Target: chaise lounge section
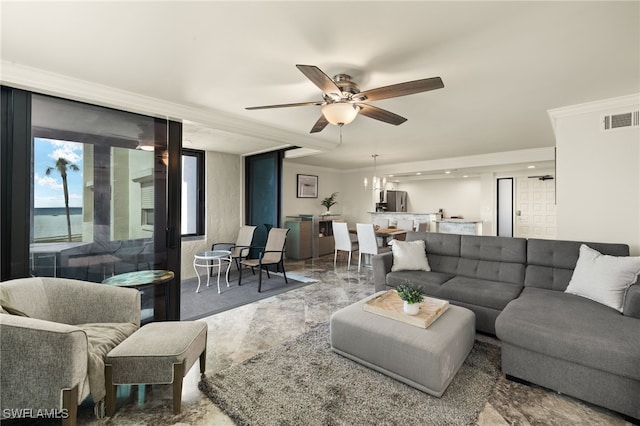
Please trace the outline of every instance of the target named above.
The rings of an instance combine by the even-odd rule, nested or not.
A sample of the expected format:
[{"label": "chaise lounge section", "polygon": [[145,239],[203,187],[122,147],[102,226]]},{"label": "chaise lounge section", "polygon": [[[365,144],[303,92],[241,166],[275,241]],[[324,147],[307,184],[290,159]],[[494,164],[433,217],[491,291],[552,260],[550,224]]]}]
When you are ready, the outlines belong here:
[{"label": "chaise lounge section", "polygon": [[[537,240],[528,240],[527,268],[524,289],[519,297],[508,305],[498,317],[496,323],[496,335],[502,342],[502,371],[509,376],[537,384],[597,405],[603,406],[640,420],[640,284],[632,285],[627,292],[623,313],[595,301],[565,292],[576,264],[581,242]],[[628,248],[622,245],[587,243],[589,247],[610,255],[628,256]]]}]

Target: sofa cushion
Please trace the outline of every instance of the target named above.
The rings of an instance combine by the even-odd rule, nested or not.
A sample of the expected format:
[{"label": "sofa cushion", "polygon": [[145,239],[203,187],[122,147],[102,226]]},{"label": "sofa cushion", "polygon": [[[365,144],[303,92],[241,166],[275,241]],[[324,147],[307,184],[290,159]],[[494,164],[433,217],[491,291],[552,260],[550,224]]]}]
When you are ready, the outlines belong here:
[{"label": "sofa cushion", "polygon": [[496,335],[501,340],[525,349],[629,378],[640,380],[640,329],[637,319],[624,316],[615,310],[585,298],[557,291],[527,287],[518,298],[508,304],[496,320]]},{"label": "sofa cushion", "polygon": [[492,281],[496,281],[514,284],[523,285],[526,259],[526,239],[515,238],[461,235],[461,258],[458,265],[457,275]]},{"label": "sofa cushion", "polygon": [[[534,287],[564,291],[570,280],[579,256],[580,242],[573,241],[529,239],[527,243],[527,265],[525,279],[525,286]],[[595,243],[585,242],[592,248],[604,254],[616,256],[629,256],[629,246],[624,244]]]},{"label": "sofa cushion", "polygon": [[417,240],[415,241],[395,241],[392,247],[393,259],[393,263],[391,271],[413,270],[426,271],[430,271],[430,268],[426,254],[425,242],[421,240]]},{"label": "sofa cushion", "polygon": [[397,287],[399,285],[407,281],[411,282],[411,284],[417,287],[420,287],[423,293],[428,295],[435,296],[439,293],[442,284],[454,277],[455,275],[436,272],[414,271],[399,271],[397,272],[390,272],[387,276],[386,281],[389,286]]},{"label": "sofa cushion", "polygon": [[432,271],[440,272],[450,274],[455,274],[457,270],[460,257],[460,235],[452,234],[417,232],[411,231],[407,233],[406,241],[410,241],[421,240],[425,241],[427,255],[430,267]]},{"label": "sofa cushion", "polygon": [[456,276],[444,283],[436,296],[453,301],[457,301],[472,305],[482,306],[499,310],[502,310],[507,304],[518,296],[522,290],[522,286],[503,282],[484,280],[460,276]]},{"label": "sofa cushion", "polygon": [[583,244],[580,248],[580,254],[573,275],[565,292],[588,298],[622,312],[626,293],[629,287],[635,283],[640,273],[640,257],[622,256],[621,257],[605,255]]}]

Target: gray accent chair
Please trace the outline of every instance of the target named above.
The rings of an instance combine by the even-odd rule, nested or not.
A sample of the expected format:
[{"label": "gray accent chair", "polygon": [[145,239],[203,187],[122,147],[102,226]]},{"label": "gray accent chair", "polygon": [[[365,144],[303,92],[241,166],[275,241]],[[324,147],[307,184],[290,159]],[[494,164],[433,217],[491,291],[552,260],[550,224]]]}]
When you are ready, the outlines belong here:
[{"label": "gray accent chair", "polygon": [[[40,410],[55,411],[54,415],[63,418],[63,424],[75,425],[77,414],[77,406],[91,394],[104,394],[106,389],[90,389],[91,357],[95,354],[104,354],[140,327],[140,296],[137,290],[123,288],[62,278],[23,278],[0,283],[0,300],[3,306],[11,306],[6,310],[0,310],[0,386],[2,393],[0,400],[0,418],[24,417],[31,409],[34,414]],[[107,343],[100,336],[95,336],[96,330],[98,334],[110,335]],[[14,315],[18,310],[28,316]]]}]

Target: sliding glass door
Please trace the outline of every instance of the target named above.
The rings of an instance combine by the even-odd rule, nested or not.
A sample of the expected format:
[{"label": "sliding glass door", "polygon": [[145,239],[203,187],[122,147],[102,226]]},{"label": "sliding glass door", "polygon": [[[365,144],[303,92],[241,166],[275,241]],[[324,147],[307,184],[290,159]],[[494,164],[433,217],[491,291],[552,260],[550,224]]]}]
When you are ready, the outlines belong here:
[{"label": "sliding glass door", "polygon": [[[30,108],[24,113],[30,124],[29,147],[24,154],[26,161],[20,166],[29,169],[28,179],[21,183],[28,194],[27,211],[28,233],[23,237],[28,243],[28,261],[23,265],[14,265],[13,275],[66,277],[99,283],[111,276],[128,272],[155,269],[171,269],[169,265],[179,265],[179,226],[179,215],[169,203],[177,203],[179,213],[179,185],[170,190],[169,175],[180,171],[180,157],[169,168],[169,143],[170,125],[176,125],[165,120],[37,94],[30,94]],[[167,309],[163,292],[157,295],[152,287],[143,290],[143,319],[177,319],[175,306],[179,306],[179,292],[171,298]],[[3,169],[1,177],[11,179]],[[179,267],[174,272],[179,283]],[[6,142],[16,146],[16,140]],[[180,135],[177,141],[179,155]],[[18,188],[21,182],[14,182]]]},{"label": "sliding glass door", "polygon": [[[263,247],[266,243],[268,232],[271,227],[278,227],[281,222],[281,193],[282,165],[283,151],[276,151],[247,157],[245,163],[246,224],[257,226],[254,236],[253,243],[255,247]],[[250,256],[257,257],[258,253],[254,251]]]}]

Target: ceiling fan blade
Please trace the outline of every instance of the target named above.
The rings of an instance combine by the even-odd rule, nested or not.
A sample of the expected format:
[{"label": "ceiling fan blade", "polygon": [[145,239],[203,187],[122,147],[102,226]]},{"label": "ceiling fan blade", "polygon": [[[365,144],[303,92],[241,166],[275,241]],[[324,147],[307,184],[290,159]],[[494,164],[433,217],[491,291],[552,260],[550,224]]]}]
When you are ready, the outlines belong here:
[{"label": "ceiling fan blade", "polygon": [[359,114],[381,121],[391,124],[396,125],[400,125],[408,119],[398,115],[391,112],[369,104],[361,103],[356,103],[360,109]]},{"label": "ceiling fan blade", "polygon": [[310,132],[311,133],[316,133],[322,131],[329,123],[327,119],[326,119],[324,115],[321,115],[321,116],[314,125]]},{"label": "ceiling fan blade", "polygon": [[326,94],[334,94],[342,96],[342,92],[332,79],[316,66],[312,65],[299,65],[299,64],[295,66],[310,80]]},{"label": "ceiling fan blade", "polygon": [[322,101],[317,101],[315,102],[310,102],[294,103],[274,105],[247,107],[244,109],[249,110],[268,109],[277,108],[289,107],[310,106],[318,106],[326,104],[326,102]]},{"label": "ceiling fan blade", "polygon": [[372,101],[397,97],[443,88],[444,85],[440,77],[432,77],[434,78],[429,78],[391,85],[373,89],[358,93],[354,98],[360,101]]}]

